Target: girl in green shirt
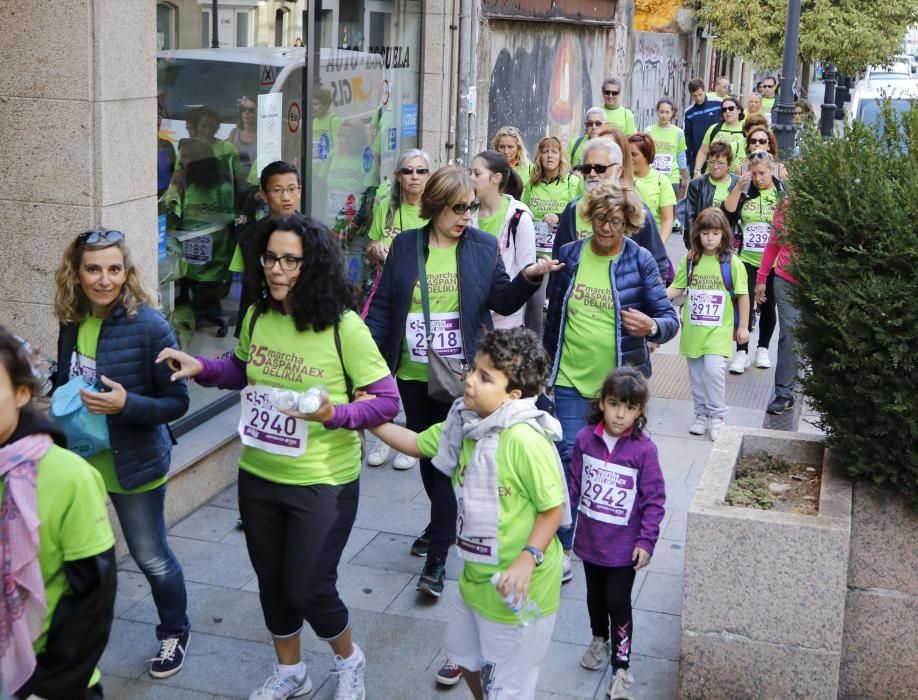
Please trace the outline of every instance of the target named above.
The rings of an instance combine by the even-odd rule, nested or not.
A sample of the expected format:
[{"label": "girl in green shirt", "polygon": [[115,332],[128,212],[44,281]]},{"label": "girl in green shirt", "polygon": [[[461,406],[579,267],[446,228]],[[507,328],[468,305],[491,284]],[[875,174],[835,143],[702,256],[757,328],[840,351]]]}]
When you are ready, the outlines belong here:
[{"label": "girl in green shirt", "polygon": [[658,118],[657,123],[647,127],[645,131],[654,141],[656,153],[653,163],[654,169],[669,177],[679,199],[684,198],[689,179],[686,158],[686,151],[687,147],[683,130],[671,123],[677,112],[674,103],[667,98],[662,98],[657,102],[656,109]]},{"label": "girl in green shirt", "polygon": [[628,138],[631,155],[635,186],[643,201],[651,211],[658,226],[661,240],[666,244],[672,232],[676,199],[669,177],[662,174],[651,166],[655,158],[656,151],[653,139],[648,134],[634,134]]}]

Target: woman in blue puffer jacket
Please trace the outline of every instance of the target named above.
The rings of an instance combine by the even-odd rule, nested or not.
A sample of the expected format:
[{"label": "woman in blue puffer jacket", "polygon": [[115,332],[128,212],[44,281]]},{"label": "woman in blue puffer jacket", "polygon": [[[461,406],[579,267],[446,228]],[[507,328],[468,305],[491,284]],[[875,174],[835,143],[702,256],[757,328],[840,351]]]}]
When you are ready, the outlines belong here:
[{"label": "woman in blue puffer jacket", "polygon": [[[580,215],[592,225],[593,235],[568,243],[561,248],[558,258],[563,267],[551,274],[548,286],[549,309],[542,341],[554,362],[549,384],[554,387],[554,401],[569,454],[573,448],[577,433],[586,425],[591,403],[609,372],[623,365],[635,365],[646,377],[651,375],[649,341],[660,345],[676,336],[679,325],[678,318],[667,296],[658,265],[652,254],[628,237],[644,225],[644,206],[635,190],[606,182],[587,194]],[[566,554],[571,548],[571,532],[562,530],[558,533]],[[564,460],[565,474],[569,476],[569,462]]]},{"label": "woman in blue puffer jacket", "polygon": [[160,649],[149,670],[151,677],[164,678],[177,673],[182,667],[190,633],[186,590],[182,569],[166,539],[164,507],[167,474],[171,458],[172,440],[166,424],[179,418],[188,410],[189,400],[186,382],[170,382],[171,369],[154,361],[163,348],[176,346],[175,336],[163,315],[155,307],[154,295],[145,288],[127,250],[123,232],[103,229],[81,233],[67,248],[56,272],[56,313],[61,324],[58,342],[57,371],[53,380],[55,390],[80,375],[92,389],[79,390],[87,411],[106,416],[110,447],[86,458],[100,472],[124,533],[130,553],[149,582],[160,621],[156,631]]}]

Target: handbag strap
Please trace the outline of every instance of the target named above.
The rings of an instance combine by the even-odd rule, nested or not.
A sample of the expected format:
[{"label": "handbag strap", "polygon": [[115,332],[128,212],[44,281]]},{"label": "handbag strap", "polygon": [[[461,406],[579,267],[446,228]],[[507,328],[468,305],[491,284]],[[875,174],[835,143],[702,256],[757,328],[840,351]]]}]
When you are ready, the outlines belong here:
[{"label": "handbag strap", "polygon": [[418,271],[421,290],[422,305],[425,324],[426,339],[429,347],[433,336],[431,331],[430,314],[430,306],[426,270],[426,262],[423,241],[424,229],[418,229],[416,238],[417,244]]},{"label": "handbag strap", "polygon": [[334,325],[334,339],[336,350],[341,366],[346,388],[346,393],[349,401],[353,403],[355,395],[353,383],[348,373],[344,363],[340,334],[339,330],[340,320],[337,320]]}]

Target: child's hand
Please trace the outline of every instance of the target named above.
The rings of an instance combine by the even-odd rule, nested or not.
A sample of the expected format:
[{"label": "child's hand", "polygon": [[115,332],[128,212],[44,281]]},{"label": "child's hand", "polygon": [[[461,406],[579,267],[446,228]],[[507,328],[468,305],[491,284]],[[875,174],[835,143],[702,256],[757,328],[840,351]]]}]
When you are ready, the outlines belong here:
[{"label": "child's hand", "polygon": [[736,340],[738,344],[748,344],[750,337],[750,333],[748,328],[738,328],[736,332]]},{"label": "child's hand", "polygon": [[513,599],[515,603],[522,603],[528,596],[528,590],[535,564],[532,555],[524,551],[507,569],[501,576],[497,586],[498,591],[504,596],[516,592]]},{"label": "child's hand", "polygon": [[634,570],[638,571],[648,565],[651,559],[651,555],[646,551],[639,547],[635,547],[632,554],[632,559],[635,563]]}]

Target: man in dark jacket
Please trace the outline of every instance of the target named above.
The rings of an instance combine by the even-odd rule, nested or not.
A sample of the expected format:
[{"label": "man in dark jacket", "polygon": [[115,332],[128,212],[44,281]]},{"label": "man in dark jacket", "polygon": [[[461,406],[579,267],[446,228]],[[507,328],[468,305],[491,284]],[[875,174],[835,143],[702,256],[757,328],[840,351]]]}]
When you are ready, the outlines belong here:
[{"label": "man in dark jacket", "polygon": [[[693,164],[703,141],[705,134],[710,126],[719,122],[721,118],[721,100],[711,98],[705,93],[703,81],[694,78],[687,86],[693,103],[686,111],[684,117],[684,131],[687,148],[687,163]],[[700,175],[701,171],[696,169],[694,176]]]}]

